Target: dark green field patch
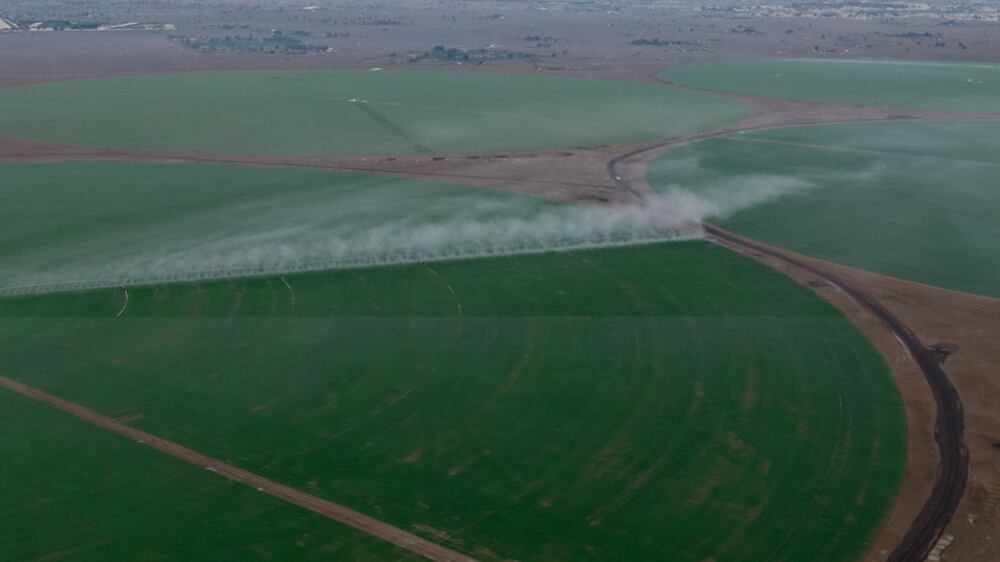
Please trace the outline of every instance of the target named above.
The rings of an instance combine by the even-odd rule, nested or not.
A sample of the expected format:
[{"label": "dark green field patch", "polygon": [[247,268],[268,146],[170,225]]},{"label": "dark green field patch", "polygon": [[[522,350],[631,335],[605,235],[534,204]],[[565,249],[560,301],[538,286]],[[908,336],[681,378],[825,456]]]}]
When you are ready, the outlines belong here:
[{"label": "dark green field patch", "polygon": [[403,559],[407,554],[371,537],[226,480],[214,474],[176,460],[37,403],[3,390],[0,394],[0,528],[0,559],[7,561],[38,560],[182,560],[191,561],[248,560],[319,561],[332,559],[371,562]]},{"label": "dark green field patch", "polygon": [[[312,493],[341,503],[482,559],[559,560],[846,560],[860,555],[894,495],[904,461],[905,435],[900,401],[880,357],[846,318],[807,290],[750,260],[699,242],[145,288],[124,290],[0,299],[0,372],[113,416],[135,416],[135,426]],[[31,431],[14,420],[6,431]]]}]

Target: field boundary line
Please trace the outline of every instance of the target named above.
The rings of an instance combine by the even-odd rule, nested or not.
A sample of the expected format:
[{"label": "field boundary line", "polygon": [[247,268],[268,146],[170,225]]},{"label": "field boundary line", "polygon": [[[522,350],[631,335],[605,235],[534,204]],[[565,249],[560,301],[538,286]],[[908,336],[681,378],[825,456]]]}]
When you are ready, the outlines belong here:
[{"label": "field boundary line", "polygon": [[174,442],[126,425],[73,402],[63,399],[21,382],[0,375],[0,387],[74,416],[84,421],[127,438],[165,454],[215,473],[234,482],[307,510],[393,544],[410,552],[438,562],[479,562],[473,558],[336,503],[309,494],[188,448]]}]

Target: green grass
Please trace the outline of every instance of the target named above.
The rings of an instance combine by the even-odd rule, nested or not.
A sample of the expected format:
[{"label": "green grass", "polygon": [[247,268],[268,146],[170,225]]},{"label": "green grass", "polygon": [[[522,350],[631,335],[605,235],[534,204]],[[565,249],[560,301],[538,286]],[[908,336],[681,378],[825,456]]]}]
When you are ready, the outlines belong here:
[{"label": "green grass", "polygon": [[[285,276],[130,289],[126,309],[122,289],[0,299],[0,372],[113,416],[142,414],[135,426],[361,511],[483,559],[608,560],[850,560],[861,554],[893,498],[905,458],[905,433],[900,400],[880,356],[844,316],[806,289],[753,261],[701,242],[693,242]],[[3,430],[10,439],[33,431],[33,425],[15,415]],[[185,512],[172,524],[197,529],[204,519]],[[19,491],[31,473],[23,470],[5,484]],[[126,490],[139,484],[112,474],[107,478]],[[101,499],[96,495],[76,499],[80,510]],[[118,540],[97,527],[92,540]],[[20,536],[37,535],[36,527],[15,531]]]},{"label": "green grass", "polygon": [[862,106],[882,106],[976,112],[1000,112],[1000,64],[871,60],[776,59],[717,63],[678,66],[660,74],[664,78],[674,82],[703,88],[785,99],[824,102]]},{"label": "green grass", "polygon": [[339,70],[335,71],[264,71],[135,76],[44,84],[0,90],[0,130],[8,136],[77,145],[203,154],[293,155],[335,155],[469,153],[560,148],[640,141],[706,130],[743,117],[744,107],[721,97],[633,82],[510,74],[440,72]]},{"label": "green grass", "polygon": [[720,225],[764,242],[849,265],[905,279],[1000,298],[1000,255],[996,250],[1000,237],[1000,191],[995,180],[1000,164],[1000,122],[896,122],[793,128],[714,139],[672,151],[653,164],[649,172],[650,183],[665,191],[680,186],[716,202],[732,201],[770,186],[791,186],[788,193],[718,220]]},{"label": "green grass", "polygon": [[72,417],[3,390],[0,394],[0,511],[0,559],[11,561],[34,560],[180,560],[203,561],[236,560],[341,560],[368,561],[401,560],[406,554],[376,539],[228,481],[195,466],[188,465]]}]

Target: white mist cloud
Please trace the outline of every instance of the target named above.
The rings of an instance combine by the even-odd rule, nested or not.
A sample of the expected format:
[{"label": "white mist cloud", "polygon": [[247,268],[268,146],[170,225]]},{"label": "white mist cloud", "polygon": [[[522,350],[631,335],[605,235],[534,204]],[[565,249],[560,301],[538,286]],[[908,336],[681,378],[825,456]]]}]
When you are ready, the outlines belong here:
[{"label": "white mist cloud", "polygon": [[508,200],[463,201],[460,208],[447,201],[424,201],[411,213],[393,221],[379,220],[374,216],[350,220],[372,207],[353,201],[341,201],[334,207],[311,204],[282,208],[277,214],[257,214],[209,236],[185,237],[158,242],[154,249],[137,249],[134,255],[119,255],[88,264],[33,271],[1,285],[0,294],[91,288],[373,266],[608,247],[700,238],[702,220],[726,216],[810,186],[807,182],[786,177],[756,176],[740,178],[738,184],[717,185],[699,195],[675,185],[636,204],[613,206],[549,206],[524,198]]}]

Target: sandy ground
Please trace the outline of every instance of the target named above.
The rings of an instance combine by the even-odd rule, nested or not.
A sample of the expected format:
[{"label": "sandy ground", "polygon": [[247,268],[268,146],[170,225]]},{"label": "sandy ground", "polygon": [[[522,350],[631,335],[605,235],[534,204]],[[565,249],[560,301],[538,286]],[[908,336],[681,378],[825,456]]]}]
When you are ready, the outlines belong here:
[{"label": "sandy ground", "polygon": [[[957,22],[952,13],[938,17],[881,17],[868,20],[843,20],[834,18],[764,17],[707,9],[704,2],[630,2],[586,3],[426,0],[399,2],[317,2],[318,11],[302,11],[303,3],[292,0],[261,2],[134,2],[7,0],[0,4],[4,16],[77,19],[85,16],[112,21],[154,21],[175,24],[174,32],[0,32],[0,86],[125,73],[258,68],[327,68],[357,66],[428,66],[406,62],[436,45],[465,49],[503,49],[536,57],[522,62],[490,61],[485,67],[636,79],[668,65],[739,58],[802,56],[975,60],[1000,60],[1000,22]],[[302,55],[199,52],[179,46],[170,35],[208,39],[236,35],[269,36],[273,29],[288,34],[299,32],[307,43],[331,47],[333,52]],[[654,47],[632,44],[645,38],[668,42]],[[468,69],[452,62],[435,66]],[[392,25],[376,24],[373,20],[393,21]]]}]

